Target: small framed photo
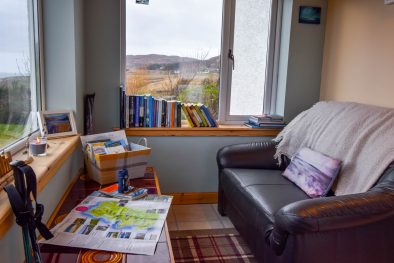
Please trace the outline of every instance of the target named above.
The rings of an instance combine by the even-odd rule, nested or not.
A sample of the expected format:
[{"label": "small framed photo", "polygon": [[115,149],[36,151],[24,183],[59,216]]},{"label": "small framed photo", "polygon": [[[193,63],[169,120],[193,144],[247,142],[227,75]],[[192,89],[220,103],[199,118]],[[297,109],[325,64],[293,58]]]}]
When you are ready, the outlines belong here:
[{"label": "small framed photo", "polygon": [[321,14],[321,7],[301,6],[300,5],[299,14],[299,23],[308,24],[320,24]]},{"label": "small framed photo", "polygon": [[42,111],[38,112],[39,125],[42,136],[46,136],[48,138],[55,138],[69,136],[77,134],[77,131],[74,116],[72,111],[62,110],[56,111]]},{"label": "small framed photo", "polygon": [[149,5],[149,0],[136,0],[137,5],[138,4],[142,4]]}]

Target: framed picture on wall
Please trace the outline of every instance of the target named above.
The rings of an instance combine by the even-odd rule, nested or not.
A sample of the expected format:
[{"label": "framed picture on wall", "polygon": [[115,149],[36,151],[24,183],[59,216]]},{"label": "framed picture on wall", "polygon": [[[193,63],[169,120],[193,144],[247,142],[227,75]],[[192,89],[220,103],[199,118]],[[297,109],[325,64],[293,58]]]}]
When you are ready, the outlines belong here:
[{"label": "framed picture on wall", "polygon": [[299,14],[299,23],[308,24],[320,24],[321,16],[321,7],[301,6],[300,5]]},{"label": "framed picture on wall", "polygon": [[40,130],[42,135],[48,138],[55,138],[69,136],[77,134],[77,131],[74,116],[72,111],[62,110],[55,111],[42,111],[38,112],[38,117]]}]

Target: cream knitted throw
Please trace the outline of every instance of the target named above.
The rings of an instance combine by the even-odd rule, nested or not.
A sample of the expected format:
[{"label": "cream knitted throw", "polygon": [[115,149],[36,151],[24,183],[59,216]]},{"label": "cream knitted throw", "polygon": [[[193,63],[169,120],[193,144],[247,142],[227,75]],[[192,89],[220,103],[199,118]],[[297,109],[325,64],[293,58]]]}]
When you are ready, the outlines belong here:
[{"label": "cream knitted throw", "polygon": [[299,114],[274,140],[279,142],[275,156],[277,159],[280,155],[285,155],[290,158],[302,147],[307,147],[343,161],[342,168],[339,175],[335,191],[335,195],[341,195],[364,192],[373,186],[390,163],[394,161],[394,109],[385,108],[349,102],[323,102],[316,104],[310,109]]}]

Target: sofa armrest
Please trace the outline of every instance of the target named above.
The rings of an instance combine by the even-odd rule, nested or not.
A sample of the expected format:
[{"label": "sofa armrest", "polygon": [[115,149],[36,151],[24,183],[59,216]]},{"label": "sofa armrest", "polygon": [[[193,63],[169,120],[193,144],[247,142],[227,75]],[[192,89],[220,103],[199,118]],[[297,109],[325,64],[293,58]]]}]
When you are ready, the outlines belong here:
[{"label": "sofa armrest", "polygon": [[281,168],[277,162],[274,158],[276,142],[270,140],[268,141],[256,142],[226,146],[220,149],[217,154],[217,163],[220,170],[227,168],[239,168],[262,169],[283,169],[283,164]]},{"label": "sofa armrest", "polygon": [[365,193],[305,200],[296,202],[288,205],[279,210],[275,216],[275,223],[272,229],[266,233],[266,240],[279,256],[282,252],[286,243],[287,237],[289,234],[293,235],[336,230],[349,228],[376,223],[394,216],[394,192],[388,188],[374,188]]}]

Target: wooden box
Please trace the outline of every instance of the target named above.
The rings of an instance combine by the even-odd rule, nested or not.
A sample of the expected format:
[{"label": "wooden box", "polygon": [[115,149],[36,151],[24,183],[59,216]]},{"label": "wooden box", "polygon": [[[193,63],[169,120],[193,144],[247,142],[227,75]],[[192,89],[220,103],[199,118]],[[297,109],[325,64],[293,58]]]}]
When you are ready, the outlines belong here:
[{"label": "wooden box", "polygon": [[112,183],[117,182],[117,171],[124,169],[128,170],[129,179],[140,178],[144,176],[145,171],[147,164],[148,158],[151,152],[150,148],[136,144],[130,143],[131,151],[127,151],[122,153],[112,154],[107,154],[97,155],[91,156],[87,150],[85,153],[85,162],[89,178],[90,178],[102,185],[108,184]]}]

